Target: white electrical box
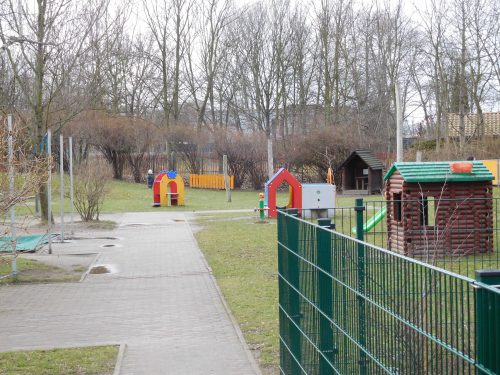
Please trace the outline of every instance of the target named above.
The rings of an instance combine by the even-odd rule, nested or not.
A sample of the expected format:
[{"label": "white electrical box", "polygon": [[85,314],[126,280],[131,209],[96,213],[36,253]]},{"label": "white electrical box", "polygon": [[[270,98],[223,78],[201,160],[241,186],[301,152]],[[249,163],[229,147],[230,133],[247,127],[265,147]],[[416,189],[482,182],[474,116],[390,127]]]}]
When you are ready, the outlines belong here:
[{"label": "white electrical box", "polygon": [[321,183],[316,184],[302,184],[302,200],[303,218],[325,218],[334,216],[335,202],[336,186],[331,184]]}]

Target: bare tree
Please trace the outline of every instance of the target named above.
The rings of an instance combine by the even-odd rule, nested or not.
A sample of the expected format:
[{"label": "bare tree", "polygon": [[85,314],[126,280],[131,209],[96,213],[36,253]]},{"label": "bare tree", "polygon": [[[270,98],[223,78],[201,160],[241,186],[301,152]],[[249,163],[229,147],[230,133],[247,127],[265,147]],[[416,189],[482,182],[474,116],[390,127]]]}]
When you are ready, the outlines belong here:
[{"label": "bare tree", "polygon": [[320,56],[321,65],[320,72],[323,102],[325,114],[325,121],[327,125],[331,125],[337,121],[340,113],[341,102],[342,70],[342,65],[343,49],[348,18],[352,18],[352,12],[350,0],[343,0],[336,2],[330,2],[326,0],[322,0],[320,7],[317,11],[318,42],[321,47]]},{"label": "bare tree", "polygon": [[291,17],[290,27],[291,41],[290,47],[291,73],[290,91],[288,101],[291,107],[291,116],[288,126],[284,126],[282,137],[295,134],[296,129],[304,134],[308,132],[308,127],[316,125],[305,120],[312,114],[307,111],[307,105],[310,104],[310,98],[314,96],[313,81],[318,62],[318,46],[314,41],[312,28],[307,19],[307,9],[299,4],[295,8]]},{"label": "bare tree", "polygon": [[143,1],[146,20],[149,30],[153,36],[157,48],[156,55],[152,55],[152,59],[156,64],[160,70],[161,84],[161,89],[157,97],[164,114],[163,124],[168,128],[172,122],[177,123],[179,119],[181,106],[182,72],[183,61],[186,47],[186,39],[192,20],[191,12],[194,6],[194,0],[162,0],[155,2]]},{"label": "bare tree", "polygon": [[[209,124],[213,125],[220,124],[222,119],[216,115],[216,105],[215,82],[218,76],[225,73],[221,67],[228,51],[225,47],[223,38],[224,38],[227,27],[235,18],[234,11],[229,0],[209,0],[201,5],[198,11],[200,16],[199,29],[198,35],[197,48],[191,43],[196,40],[190,37],[189,51],[186,55],[186,62],[187,82],[191,95],[192,100],[197,112],[197,121],[198,127]],[[194,49],[201,51],[199,58],[199,63],[193,60],[197,58]],[[207,117],[207,108],[209,113]]]},{"label": "bare tree", "polygon": [[[38,0],[34,3],[24,0],[6,0],[0,4],[0,38],[4,45],[17,86],[24,96],[27,108],[33,115],[31,134],[33,146],[40,144],[47,129],[55,124],[60,127],[79,110],[74,107],[67,108],[67,101],[63,100],[64,90],[71,83],[72,73],[85,57],[89,49],[89,37],[93,26],[106,10],[107,2],[99,0],[83,3],[75,1],[54,0],[56,1]],[[47,201],[44,187],[41,196],[42,217],[47,218]]]},{"label": "bare tree", "polygon": [[[446,37],[445,32],[448,26],[448,22],[446,18],[447,6],[444,2],[433,0],[420,13],[422,20],[421,26],[423,37],[425,42],[421,56],[429,61],[430,68],[427,72],[415,73],[414,78],[422,102],[424,101],[422,91],[422,80],[426,79],[430,81],[435,115],[425,112],[425,121],[430,121],[431,117],[435,120],[434,135],[436,143],[436,151],[439,151],[442,137],[447,138],[446,127],[447,129],[448,97],[448,81],[446,55],[445,51],[446,45]],[[422,107],[427,111],[427,106],[422,104]]]}]

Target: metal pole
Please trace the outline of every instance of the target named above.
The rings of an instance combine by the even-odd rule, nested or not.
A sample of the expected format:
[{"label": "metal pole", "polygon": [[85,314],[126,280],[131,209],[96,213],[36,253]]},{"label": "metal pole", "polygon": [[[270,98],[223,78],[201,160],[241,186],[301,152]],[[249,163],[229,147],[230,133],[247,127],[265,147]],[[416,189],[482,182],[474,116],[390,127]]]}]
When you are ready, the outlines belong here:
[{"label": "metal pole", "polygon": [[35,212],[37,215],[40,214],[40,197],[38,191],[35,195]]},{"label": "metal pole", "polygon": [[[500,294],[496,293],[492,290],[488,290],[484,286],[479,285],[475,288],[476,296],[475,320],[476,322],[476,358],[480,369],[487,369],[490,374],[500,374],[500,356],[498,356],[498,338],[500,334],[500,326],[498,323],[498,317],[500,313]],[[484,269],[482,270],[476,270],[476,280],[483,284],[490,285],[494,288],[500,288],[500,270],[494,269]],[[479,373],[487,373],[482,371]]]},{"label": "metal pole", "polygon": [[227,202],[231,202],[231,190],[228,173],[228,164],[227,155],[223,155],[223,165],[224,183],[226,192]]},{"label": "metal pole", "polygon": [[364,215],[363,211],[365,210],[362,197],[355,200],[356,222],[356,237],[360,242],[357,243],[357,287],[360,294],[357,298],[358,318],[358,332],[359,354],[359,375],[367,375],[367,360],[365,351],[366,345],[366,322],[365,291],[365,256],[364,235],[363,222],[364,224]]},{"label": "metal pole", "polygon": [[64,135],[60,134],[60,222],[61,238],[61,242],[64,242],[64,141],[63,136]]},{"label": "metal pole", "polygon": [[273,153],[273,148],[272,139],[270,135],[267,141],[267,153],[268,161],[267,159],[268,165],[268,175],[269,179],[271,179],[274,173]]},{"label": "metal pole", "polygon": [[15,215],[15,207],[13,203],[14,197],[14,177],[13,154],[13,117],[10,113],[8,116],[8,163],[9,185],[9,191],[11,203],[10,212],[11,239],[12,249],[12,277],[15,278],[17,277],[17,263],[16,240]]},{"label": "metal pole", "polygon": [[51,234],[52,228],[52,175],[51,166],[52,168],[51,159],[51,131],[52,130],[48,129],[47,134],[47,155],[49,162],[48,172],[47,191],[47,202],[48,208],[47,212],[48,220],[48,236],[49,254],[52,254],[52,232]]},{"label": "metal pole", "polygon": [[69,137],[69,160],[70,182],[70,208],[71,214],[70,212],[71,230],[71,234],[75,234],[73,229],[74,225],[74,216],[73,218],[74,210],[74,194],[73,187],[74,189],[73,182],[73,162],[72,141],[72,137]]},{"label": "metal pole", "polygon": [[[332,249],[332,234],[329,230],[317,228],[316,235],[317,246],[316,255],[316,263],[318,267],[322,272],[318,272],[317,276],[318,278],[318,302],[319,308],[322,313],[319,317],[319,340],[318,345],[320,350],[325,356],[319,356],[319,374],[326,375],[334,374],[333,368],[335,357],[337,350],[334,344],[334,335],[333,328],[329,319],[334,319],[333,310],[333,304],[334,296],[333,283],[328,274],[333,274]],[[331,219],[323,218],[318,220],[318,226],[325,228],[330,229],[331,225]]]},{"label": "metal pole", "polygon": [[403,160],[403,153],[402,130],[402,116],[400,98],[399,90],[399,86],[396,82],[395,86],[396,106],[396,122],[397,130],[396,134],[397,142],[397,154],[396,161],[398,162],[402,162]]}]

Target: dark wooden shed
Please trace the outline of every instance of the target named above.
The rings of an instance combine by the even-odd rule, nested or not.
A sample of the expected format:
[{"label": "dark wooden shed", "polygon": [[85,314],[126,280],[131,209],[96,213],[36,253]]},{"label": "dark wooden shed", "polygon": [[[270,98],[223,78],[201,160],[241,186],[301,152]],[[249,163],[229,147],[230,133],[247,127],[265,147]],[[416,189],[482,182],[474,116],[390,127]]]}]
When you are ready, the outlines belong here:
[{"label": "dark wooden shed", "polygon": [[451,173],[450,162],[402,162],[394,163],[385,176],[386,186],[388,248],[408,256],[422,257],[450,255],[455,256],[476,253],[493,252],[493,215],[492,184],[493,176],[481,161],[474,161],[472,171],[468,173]]},{"label": "dark wooden shed", "polygon": [[357,150],[352,153],[340,167],[342,171],[342,188],[345,194],[346,193],[354,192],[358,194],[380,194],[383,188],[383,175],[384,165],[370,150]]}]

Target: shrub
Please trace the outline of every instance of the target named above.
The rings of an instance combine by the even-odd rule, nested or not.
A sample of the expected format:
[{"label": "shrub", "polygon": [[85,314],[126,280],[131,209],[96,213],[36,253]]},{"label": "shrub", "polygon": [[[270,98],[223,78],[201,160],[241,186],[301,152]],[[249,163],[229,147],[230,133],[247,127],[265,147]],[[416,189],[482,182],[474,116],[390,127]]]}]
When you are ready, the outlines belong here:
[{"label": "shrub", "polygon": [[287,147],[279,151],[280,155],[279,159],[284,160],[291,169],[296,169],[300,168],[308,172],[306,178],[316,182],[325,180],[328,168],[331,167],[335,174],[335,183],[340,187],[341,180],[339,167],[345,161],[352,151],[356,149],[359,145],[352,128],[344,127],[335,127],[320,129],[307,135],[299,136],[289,140]]},{"label": "shrub", "polygon": [[74,194],[74,201],[75,207],[80,216],[83,221],[99,220],[99,216],[105,196],[108,192],[108,184],[111,174],[108,165],[102,162],[93,162],[86,164],[82,164],[77,170],[75,177]]},{"label": "shrub", "polygon": [[237,189],[243,184],[246,175],[250,176],[252,184],[255,189],[260,189],[267,176],[265,167],[266,149],[266,139],[264,134],[244,134],[240,132],[232,131],[222,131],[216,134],[215,141],[215,147],[219,157],[227,154],[229,174],[234,176],[234,184]]},{"label": "shrub", "polygon": [[14,118],[12,135],[13,139],[13,158],[12,163],[15,179],[15,188],[12,196],[9,191],[8,162],[8,141],[7,118],[0,114],[0,214],[5,218],[11,207],[23,204],[33,196],[47,180],[49,160],[45,155],[34,155],[31,143],[29,130],[23,123],[19,117]]},{"label": "shrub", "polygon": [[188,125],[179,125],[171,128],[167,132],[167,136],[169,143],[174,151],[178,154],[180,158],[184,163],[187,168],[189,173],[194,174],[200,173],[200,162],[202,154],[210,139],[210,134],[204,129],[200,130]]}]

